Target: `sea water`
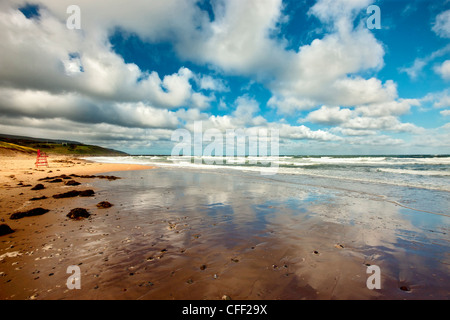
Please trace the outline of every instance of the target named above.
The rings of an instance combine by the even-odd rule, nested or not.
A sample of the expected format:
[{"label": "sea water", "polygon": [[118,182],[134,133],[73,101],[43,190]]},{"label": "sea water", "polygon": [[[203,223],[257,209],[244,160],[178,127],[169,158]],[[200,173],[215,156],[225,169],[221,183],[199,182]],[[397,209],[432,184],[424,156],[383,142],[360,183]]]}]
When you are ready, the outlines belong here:
[{"label": "sea water", "polygon": [[[194,157],[151,156],[104,157],[86,158],[89,160],[108,163],[120,163],[150,165],[168,168],[181,168],[185,170],[212,170],[222,172],[240,172],[254,176],[261,176],[261,181],[270,180],[282,181],[289,183],[319,186],[369,194],[386,198],[401,205],[415,209],[439,214],[450,215],[450,156],[442,155],[400,155],[370,156],[286,156],[258,158],[245,157]],[[276,166],[276,174],[267,176],[261,174],[264,170]]]}]

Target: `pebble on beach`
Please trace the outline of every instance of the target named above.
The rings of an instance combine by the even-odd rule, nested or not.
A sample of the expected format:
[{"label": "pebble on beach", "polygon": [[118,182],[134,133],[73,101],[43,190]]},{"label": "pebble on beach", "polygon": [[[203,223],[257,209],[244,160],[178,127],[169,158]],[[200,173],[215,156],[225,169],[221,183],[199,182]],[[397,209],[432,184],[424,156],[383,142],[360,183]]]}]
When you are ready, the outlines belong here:
[{"label": "pebble on beach", "polygon": [[84,218],[88,218],[90,215],[90,214],[86,209],[82,208],[74,208],[76,209],[72,209],[67,215],[68,218],[75,220],[80,220]]},{"label": "pebble on beach", "polygon": [[408,292],[412,290],[407,286],[404,285],[400,287],[400,290]]},{"label": "pebble on beach", "polygon": [[109,208],[113,206],[110,202],[106,201],[101,201],[103,202],[99,202],[96,206],[99,208]]},{"label": "pebble on beach", "polygon": [[39,184],[35,185],[32,189],[31,187],[31,190],[41,190],[45,188],[43,184]]},{"label": "pebble on beach", "polygon": [[6,224],[1,224],[0,227],[0,236],[12,233],[15,231],[13,230]]}]

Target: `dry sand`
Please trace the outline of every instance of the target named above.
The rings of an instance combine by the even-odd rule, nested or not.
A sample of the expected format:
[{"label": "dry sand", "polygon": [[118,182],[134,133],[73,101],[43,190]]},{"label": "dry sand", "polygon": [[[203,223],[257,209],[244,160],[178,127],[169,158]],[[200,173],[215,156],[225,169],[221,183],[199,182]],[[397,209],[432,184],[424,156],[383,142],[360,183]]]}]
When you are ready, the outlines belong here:
[{"label": "dry sand", "polygon": [[[39,179],[64,175],[92,175],[120,171],[150,169],[154,167],[138,165],[94,163],[73,157],[67,156],[52,156],[48,158],[49,166],[35,168],[36,157],[14,152],[3,152],[0,156],[0,224],[7,224],[14,232],[0,237],[0,299],[33,299],[39,296],[39,291],[50,292],[55,287],[44,281],[39,285],[38,279],[53,276],[56,267],[54,261],[48,260],[49,256],[58,258],[66,246],[73,247],[73,240],[66,245],[68,238],[62,235],[75,234],[82,224],[70,223],[66,215],[71,209],[75,208],[78,198],[53,199],[53,195],[73,190],[81,190],[92,189],[88,183],[94,179],[75,177],[71,179],[82,184],[75,186],[64,185],[68,180],[56,183],[49,183],[50,180],[40,182]],[[10,219],[11,214],[30,210],[39,207],[51,210],[44,215],[28,217],[15,220]],[[38,184],[42,184],[46,187],[41,190],[30,190]],[[46,196],[47,199],[33,201],[29,199]],[[64,238],[56,249],[55,241]],[[64,295],[62,290],[56,297],[61,299]],[[54,249],[52,254],[47,254],[50,249]],[[80,232],[74,238],[79,239]],[[65,288],[65,281],[60,284]],[[62,276],[67,278],[69,274]]]}]

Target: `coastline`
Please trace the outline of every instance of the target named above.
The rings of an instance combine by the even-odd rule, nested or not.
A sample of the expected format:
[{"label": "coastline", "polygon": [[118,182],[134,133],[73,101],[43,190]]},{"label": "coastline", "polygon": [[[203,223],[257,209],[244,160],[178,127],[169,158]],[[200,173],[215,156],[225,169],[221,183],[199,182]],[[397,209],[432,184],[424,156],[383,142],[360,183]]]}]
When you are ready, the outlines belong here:
[{"label": "coastline", "polygon": [[[448,299],[448,259],[445,255],[448,244],[445,235],[449,228],[439,222],[447,217],[431,215],[406,208],[369,194],[312,185],[303,180],[298,183],[265,178],[263,184],[260,175],[229,172],[157,168],[150,170],[138,165],[112,165],[129,171],[114,171],[119,180],[74,178],[82,183],[79,189],[92,188],[97,192],[94,197],[52,200],[51,211],[41,216],[5,221],[17,232],[0,237],[0,280],[2,284],[0,299],[142,299],[184,300],[219,299],[225,296],[240,300],[359,299]],[[65,159],[76,163],[57,162],[62,167],[33,172],[34,178],[73,173],[113,172],[109,166]],[[366,288],[367,268],[372,265],[379,265],[383,275],[381,291]],[[66,287],[68,265],[81,268],[81,290],[71,290]],[[90,218],[79,221],[68,220],[65,215],[73,207],[87,208],[92,214]],[[2,169],[10,187],[2,186],[8,192],[16,192],[18,197],[28,199],[25,191],[32,187],[14,187],[6,169]],[[109,200],[114,206],[108,209],[97,209],[96,203]],[[50,195],[58,189],[43,189]],[[66,186],[59,185],[59,189],[72,190]]]}]

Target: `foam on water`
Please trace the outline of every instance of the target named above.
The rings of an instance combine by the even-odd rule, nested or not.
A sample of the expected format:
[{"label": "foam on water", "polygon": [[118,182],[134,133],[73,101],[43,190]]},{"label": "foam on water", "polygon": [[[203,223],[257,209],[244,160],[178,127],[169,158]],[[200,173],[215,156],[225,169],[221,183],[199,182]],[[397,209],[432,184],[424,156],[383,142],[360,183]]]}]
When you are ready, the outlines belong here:
[{"label": "foam on water", "polygon": [[110,163],[118,163],[152,165],[163,167],[170,167],[190,169],[205,169],[241,171],[266,173],[271,171],[281,175],[302,175],[366,183],[395,185],[407,187],[435,190],[450,192],[450,157],[446,156],[351,156],[345,157],[333,156],[311,157],[304,156],[256,157],[215,157],[197,156],[193,157],[185,156],[178,157],[168,156],[127,156],[125,157],[104,157],[86,158],[89,160]]}]

